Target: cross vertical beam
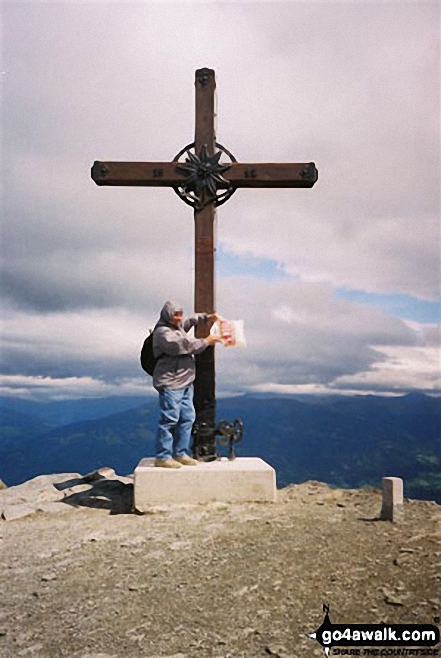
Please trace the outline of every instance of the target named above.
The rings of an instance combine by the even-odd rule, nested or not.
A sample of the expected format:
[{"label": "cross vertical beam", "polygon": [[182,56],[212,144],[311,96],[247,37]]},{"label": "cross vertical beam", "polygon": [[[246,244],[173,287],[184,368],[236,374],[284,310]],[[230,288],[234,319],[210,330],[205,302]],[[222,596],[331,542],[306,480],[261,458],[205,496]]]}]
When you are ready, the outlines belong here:
[{"label": "cross vertical beam", "polygon": [[[208,459],[215,456],[215,438],[212,433],[215,423],[216,410],[215,395],[215,359],[214,346],[210,346],[202,353],[196,356],[196,377],[194,385],[194,402],[196,413],[196,420],[193,433],[193,454],[200,459]],[[194,307],[196,313],[211,313],[215,311],[215,291],[214,266],[216,209],[214,203],[210,202],[200,209],[194,210],[195,232],[195,272]],[[196,71],[195,78],[195,153],[199,153],[205,148],[211,157],[215,151],[215,75],[213,70],[205,68]],[[207,327],[199,326],[195,328],[197,337],[206,337],[209,331]]]},{"label": "cross vertical beam", "polygon": [[[215,311],[214,290],[214,237],[216,214],[214,203],[210,202],[201,209],[194,210],[195,229],[195,311],[211,313]],[[215,150],[215,115],[214,111],[215,97],[215,78],[214,71],[209,69],[201,69],[196,71],[195,82],[196,109],[195,126],[195,152],[199,154],[205,145],[209,155],[213,155]]]}]

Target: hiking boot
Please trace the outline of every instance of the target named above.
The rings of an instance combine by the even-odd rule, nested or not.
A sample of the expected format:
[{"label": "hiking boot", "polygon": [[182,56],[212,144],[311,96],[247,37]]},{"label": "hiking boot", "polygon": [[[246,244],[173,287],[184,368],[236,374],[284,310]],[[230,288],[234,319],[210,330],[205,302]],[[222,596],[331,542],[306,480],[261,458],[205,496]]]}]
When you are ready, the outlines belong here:
[{"label": "hiking boot", "polygon": [[175,460],[171,458],[166,460],[157,459],[156,458],[154,463],[155,467],[159,467],[168,468],[174,469],[181,468],[181,464],[179,463]]},{"label": "hiking boot", "polygon": [[192,458],[187,455],[184,455],[180,457],[176,457],[173,459],[181,465],[190,466],[194,466],[198,464],[198,461]]}]

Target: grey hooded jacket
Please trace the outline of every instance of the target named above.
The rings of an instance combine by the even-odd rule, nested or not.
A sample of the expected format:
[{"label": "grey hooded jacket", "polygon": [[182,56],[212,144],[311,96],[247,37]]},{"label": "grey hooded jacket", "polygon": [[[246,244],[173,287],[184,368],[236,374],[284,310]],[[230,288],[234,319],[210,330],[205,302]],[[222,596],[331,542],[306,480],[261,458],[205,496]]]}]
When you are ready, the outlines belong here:
[{"label": "grey hooded jacket", "polygon": [[192,337],[187,334],[191,327],[207,321],[207,314],[197,314],[184,319],[180,328],[171,323],[171,319],[174,313],[183,309],[173,302],[167,301],[161,311],[160,318],[154,329],[153,338],[153,351],[155,358],[160,357],[155,367],[153,375],[153,385],[156,390],[185,388],[195,380],[195,364],[193,355],[201,353],[207,348],[208,344],[205,339]]}]

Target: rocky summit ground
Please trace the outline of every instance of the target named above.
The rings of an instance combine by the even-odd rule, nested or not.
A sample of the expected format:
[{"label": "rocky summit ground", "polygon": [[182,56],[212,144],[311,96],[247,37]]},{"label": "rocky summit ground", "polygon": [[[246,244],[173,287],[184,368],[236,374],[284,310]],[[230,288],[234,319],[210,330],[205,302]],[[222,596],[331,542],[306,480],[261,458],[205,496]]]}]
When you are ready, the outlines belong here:
[{"label": "rocky summit ground", "polygon": [[335,490],[322,483],[308,482],[279,490],[277,504],[219,504],[155,507],[142,516],[131,512],[131,479],[115,478],[87,482],[77,474],[46,476],[0,492],[0,581],[2,587],[0,613],[0,657],[68,658],[210,657],[227,658],[277,656],[281,658],[324,655],[321,646],[307,636],[323,622],[323,603],[329,604],[332,623],[438,623],[441,612],[441,532],[439,506],[429,501],[405,501],[403,521],[396,524],[378,520],[382,494],[375,490]]}]

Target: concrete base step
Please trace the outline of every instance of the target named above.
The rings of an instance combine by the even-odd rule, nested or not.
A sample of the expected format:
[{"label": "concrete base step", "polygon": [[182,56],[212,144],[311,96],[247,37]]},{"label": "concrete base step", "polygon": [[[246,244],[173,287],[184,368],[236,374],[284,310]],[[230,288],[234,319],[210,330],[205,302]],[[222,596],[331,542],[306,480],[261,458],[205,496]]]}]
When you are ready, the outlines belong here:
[{"label": "concrete base step", "polygon": [[154,466],[154,458],[143,458],[134,471],[134,497],[135,507],[139,512],[147,511],[152,505],[168,503],[243,502],[275,502],[277,494],[275,470],[260,458],[240,457],[230,461],[224,458],[211,462],[201,462],[196,466],[183,466],[178,469],[167,469]]}]

